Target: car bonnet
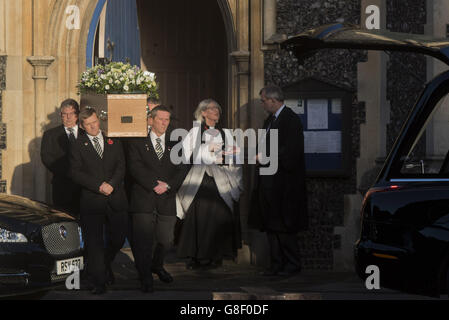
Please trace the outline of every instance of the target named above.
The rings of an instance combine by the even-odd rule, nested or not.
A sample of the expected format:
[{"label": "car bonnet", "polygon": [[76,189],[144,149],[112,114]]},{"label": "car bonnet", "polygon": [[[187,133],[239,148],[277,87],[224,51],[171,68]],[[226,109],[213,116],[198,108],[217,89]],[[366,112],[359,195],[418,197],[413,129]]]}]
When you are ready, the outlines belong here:
[{"label": "car bonnet", "polygon": [[53,209],[45,204],[22,197],[2,194],[0,194],[0,227],[16,229],[17,228],[28,224],[39,225],[41,226],[63,221],[74,221],[74,219],[65,213]]}]

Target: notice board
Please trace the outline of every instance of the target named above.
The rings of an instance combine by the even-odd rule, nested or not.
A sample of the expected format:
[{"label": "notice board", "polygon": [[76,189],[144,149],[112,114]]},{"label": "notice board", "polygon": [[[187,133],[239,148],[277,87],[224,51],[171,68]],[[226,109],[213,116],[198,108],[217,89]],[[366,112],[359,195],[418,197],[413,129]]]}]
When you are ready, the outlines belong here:
[{"label": "notice board", "polygon": [[307,175],[313,177],[338,177],[350,175],[351,143],[350,133],[352,124],[351,119],[351,108],[353,93],[350,89],[334,86],[328,83],[312,78],[308,78],[283,88],[285,96],[285,104],[293,110],[301,119],[304,131],[304,149]]}]

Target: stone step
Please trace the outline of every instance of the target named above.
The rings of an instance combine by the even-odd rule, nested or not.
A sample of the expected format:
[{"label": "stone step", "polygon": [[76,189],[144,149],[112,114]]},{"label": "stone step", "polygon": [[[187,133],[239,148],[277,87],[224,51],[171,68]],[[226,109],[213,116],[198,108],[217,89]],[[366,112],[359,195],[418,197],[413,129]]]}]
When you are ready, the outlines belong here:
[{"label": "stone step", "polygon": [[321,294],[317,293],[280,293],[270,288],[266,287],[240,287],[244,292],[212,292],[213,300],[322,300]]}]

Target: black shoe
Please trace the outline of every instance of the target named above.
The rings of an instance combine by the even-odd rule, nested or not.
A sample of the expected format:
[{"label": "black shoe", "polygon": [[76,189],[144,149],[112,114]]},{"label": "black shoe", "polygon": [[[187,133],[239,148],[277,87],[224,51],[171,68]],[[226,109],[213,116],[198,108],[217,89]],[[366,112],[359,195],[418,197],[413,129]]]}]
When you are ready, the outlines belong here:
[{"label": "black shoe", "polygon": [[102,285],[98,286],[94,286],[94,287],[91,291],[92,294],[97,295],[101,295],[106,293],[106,287],[105,285]]},{"label": "black shoe", "polygon": [[301,274],[301,268],[297,268],[289,269],[287,268],[283,270],[279,272],[278,271],[278,275],[284,277],[291,277],[299,274],[300,272]]},{"label": "black shoe", "polygon": [[162,268],[158,270],[152,270],[152,273],[157,274],[160,280],[161,281],[165,283],[169,283],[173,282],[173,278],[170,273],[169,273],[163,268]]},{"label": "black shoe", "polygon": [[220,258],[219,260],[211,260],[206,263],[202,264],[201,265],[201,269],[204,270],[211,270],[219,268],[223,266],[223,262]]},{"label": "black shoe", "polygon": [[268,269],[263,271],[259,274],[266,277],[270,277],[279,275],[279,271],[270,269]]},{"label": "black shoe", "polygon": [[115,282],[115,277],[112,270],[111,266],[107,267],[106,268],[106,284],[109,285],[113,285]]},{"label": "black shoe", "polygon": [[277,276],[278,276],[282,269],[278,267],[271,267],[261,272],[260,275],[268,277]]},{"label": "black shoe", "polygon": [[186,269],[191,270],[193,270],[201,268],[201,264],[198,260],[194,259],[193,259],[186,264]]},{"label": "black shoe", "polygon": [[141,291],[144,293],[152,293],[154,292],[153,285],[153,280],[152,278],[147,280],[146,281],[141,283]]},{"label": "black shoe", "polygon": [[141,291],[144,293],[152,293],[154,292],[153,285],[151,284],[142,284],[141,287]]}]

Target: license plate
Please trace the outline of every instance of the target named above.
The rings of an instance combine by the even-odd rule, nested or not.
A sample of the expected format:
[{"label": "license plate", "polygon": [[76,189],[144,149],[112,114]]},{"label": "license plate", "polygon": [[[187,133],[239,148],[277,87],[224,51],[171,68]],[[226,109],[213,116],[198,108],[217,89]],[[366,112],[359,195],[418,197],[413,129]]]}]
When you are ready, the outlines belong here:
[{"label": "license plate", "polygon": [[75,269],[82,270],[83,270],[84,266],[83,257],[77,257],[70,259],[57,261],[56,263],[57,271],[57,275],[69,274],[73,272],[74,272]]}]

